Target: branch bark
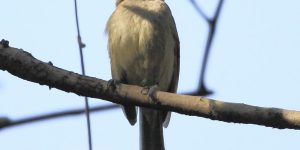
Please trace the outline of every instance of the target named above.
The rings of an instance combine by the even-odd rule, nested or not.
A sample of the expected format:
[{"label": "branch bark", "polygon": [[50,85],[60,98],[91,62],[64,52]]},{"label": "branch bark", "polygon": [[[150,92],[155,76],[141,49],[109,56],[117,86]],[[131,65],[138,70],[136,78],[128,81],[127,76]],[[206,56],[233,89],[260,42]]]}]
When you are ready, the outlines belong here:
[{"label": "branch bark", "polygon": [[118,84],[99,79],[93,77],[85,76],[53,66],[51,62],[47,63],[39,60],[35,58],[29,53],[20,49],[0,45],[0,70],[7,71],[13,75],[29,81],[49,86],[51,88],[56,88],[66,92],[71,92],[81,96],[91,97],[101,99],[119,104],[132,104],[144,107],[167,110],[183,114],[196,116],[227,122],[262,125],[264,126],[282,129],[286,128],[293,129],[300,129],[300,111],[287,110],[278,108],[270,108],[253,106],[239,103],[231,103],[210,99],[203,97],[176,94],[159,91],[154,92],[154,96],[156,97],[155,101],[149,99],[148,96],[149,89],[132,85]]}]

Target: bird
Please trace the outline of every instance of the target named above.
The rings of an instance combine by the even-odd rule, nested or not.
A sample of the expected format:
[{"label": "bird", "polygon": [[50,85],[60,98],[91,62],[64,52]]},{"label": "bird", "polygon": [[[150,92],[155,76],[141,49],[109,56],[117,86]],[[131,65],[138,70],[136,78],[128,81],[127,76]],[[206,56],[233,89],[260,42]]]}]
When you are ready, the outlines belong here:
[{"label": "bird", "polygon": [[[176,25],[170,9],[164,0],[116,0],[116,7],[114,11],[107,21],[106,30],[108,37],[108,46],[111,68],[112,80],[126,84],[155,88],[157,90],[176,93],[178,85],[180,65],[180,45]],[[171,113],[165,110],[159,110],[142,107],[139,108],[140,142],[140,150],[164,150],[163,127],[167,127],[170,119]],[[133,125],[137,122],[137,107],[130,104],[123,104],[122,109],[130,124]]]}]

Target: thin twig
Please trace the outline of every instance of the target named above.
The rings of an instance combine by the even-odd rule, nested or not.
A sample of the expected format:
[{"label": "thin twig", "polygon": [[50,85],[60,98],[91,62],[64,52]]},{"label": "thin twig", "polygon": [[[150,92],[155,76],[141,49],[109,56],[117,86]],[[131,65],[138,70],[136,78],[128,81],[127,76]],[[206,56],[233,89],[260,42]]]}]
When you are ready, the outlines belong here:
[{"label": "thin twig", "polygon": [[[50,113],[47,114],[30,117],[24,118],[17,120],[11,120],[7,118],[0,118],[0,129],[22,125],[26,125],[25,124],[37,122],[51,119],[55,119],[63,117],[70,117],[76,115],[80,115],[85,114],[85,109],[70,109],[72,110],[67,110],[58,112]],[[114,109],[119,108],[119,106],[115,104],[109,104],[111,105],[99,106],[91,108],[90,107],[90,112],[94,112],[105,111]]]},{"label": "thin twig", "polygon": [[[75,8],[75,16],[76,20],[77,34],[78,42],[80,55],[80,59],[81,65],[82,75],[85,75],[85,70],[84,63],[83,52],[82,50],[85,46],[86,45],[82,42],[80,32],[79,24],[78,13],[77,0],[74,0]],[[88,136],[89,150],[92,150],[92,139],[91,130],[90,117],[90,113],[88,99],[89,98],[85,97],[85,108],[87,123]]]},{"label": "thin twig", "polygon": [[187,93],[190,95],[194,95],[203,96],[212,94],[213,92],[207,89],[205,85],[205,77],[208,59],[209,58],[209,54],[211,50],[211,46],[215,35],[216,27],[219,17],[220,12],[224,2],[224,0],[220,0],[218,4],[214,15],[212,18],[208,18],[200,8],[200,7],[194,0],[190,0],[191,4],[192,4],[199,14],[199,15],[203,17],[204,20],[208,23],[209,29],[208,35],[206,43],[204,55],[201,67],[200,78],[198,86],[196,91],[195,92]]},{"label": "thin twig", "polygon": [[207,16],[202,10],[198,4],[195,0],[190,0],[190,2],[195,9],[202,18],[203,16],[203,19],[207,21],[208,22],[209,22],[209,18]]}]

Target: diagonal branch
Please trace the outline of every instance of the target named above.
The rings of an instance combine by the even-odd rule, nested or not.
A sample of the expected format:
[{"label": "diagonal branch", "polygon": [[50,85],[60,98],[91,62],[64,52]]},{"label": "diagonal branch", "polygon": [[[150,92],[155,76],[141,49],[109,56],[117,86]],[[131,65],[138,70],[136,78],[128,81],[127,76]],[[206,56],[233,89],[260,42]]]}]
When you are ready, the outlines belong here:
[{"label": "diagonal branch", "polygon": [[101,99],[115,103],[122,104],[129,104],[156,109],[163,109],[183,114],[197,116],[226,122],[230,122],[261,125],[281,129],[287,128],[300,130],[300,112],[296,111],[274,108],[259,107],[237,103],[231,103],[210,99],[203,97],[183,95],[159,91],[155,92],[154,95],[156,98],[155,103],[147,97],[149,89],[137,86],[122,84],[116,84],[92,77],[79,75],[79,74],[56,67],[50,63],[46,63],[36,59],[29,53],[19,49],[3,46],[0,45],[0,70],[7,71],[11,74],[26,80],[62,90],[66,92],[70,92],[75,93],[81,96],[86,96]]},{"label": "diagonal branch", "polygon": [[[84,114],[85,113],[85,109],[74,109],[70,110],[62,111],[58,112],[50,113],[42,115],[31,117],[21,119],[17,120],[11,120],[7,118],[0,118],[0,129],[22,125],[35,122],[42,121],[50,119],[58,119],[56,118],[71,116]],[[103,111],[115,109],[120,107],[119,106],[114,104],[109,104],[111,105],[99,106],[95,107],[91,107],[89,110],[90,112]]]},{"label": "diagonal branch", "polygon": [[198,13],[205,21],[209,22],[210,20],[207,16],[203,11],[195,0],[190,0],[190,2],[194,8]]}]

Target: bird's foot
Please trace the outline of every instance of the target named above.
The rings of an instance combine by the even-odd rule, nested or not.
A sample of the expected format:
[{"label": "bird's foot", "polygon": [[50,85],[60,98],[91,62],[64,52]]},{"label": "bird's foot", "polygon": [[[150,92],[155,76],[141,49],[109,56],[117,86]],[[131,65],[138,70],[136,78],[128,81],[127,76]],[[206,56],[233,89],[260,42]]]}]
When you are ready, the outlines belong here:
[{"label": "bird's foot", "polygon": [[107,88],[110,89],[110,88],[114,90],[115,90],[118,84],[120,84],[120,81],[114,79],[110,79],[107,83]]},{"label": "bird's foot", "polygon": [[142,94],[147,95],[149,100],[151,101],[149,102],[156,104],[158,103],[156,95],[156,91],[158,91],[158,85],[154,85],[152,86],[144,86],[143,91],[142,89]]}]

